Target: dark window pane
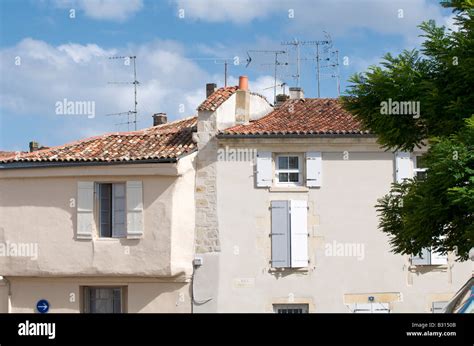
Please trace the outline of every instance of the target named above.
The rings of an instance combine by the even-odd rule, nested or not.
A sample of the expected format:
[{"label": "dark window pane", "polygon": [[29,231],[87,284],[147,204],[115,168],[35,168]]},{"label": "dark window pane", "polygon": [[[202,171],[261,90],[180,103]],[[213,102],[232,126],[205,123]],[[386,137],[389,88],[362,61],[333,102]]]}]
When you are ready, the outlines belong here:
[{"label": "dark window pane", "polygon": [[416,168],[426,168],[425,157],[423,156],[417,156],[416,159]]},{"label": "dark window pane", "polygon": [[112,184],[100,184],[99,187],[100,201],[99,199],[100,219],[100,237],[111,237],[112,235]]},{"label": "dark window pane", "polygon": [[278,160],[278,168],[281,169],[288,169],[288,157],[279,157]]},{"label": "dark window pane", "polygon": [[84,298],[90,300],[85,302],[89,307],[89,313],[121,313],[121,288],[95,288],[91,287],[86,289],[87,294]]},{"label": "dark window pane", "polygon": [[288,182],[288,173],[279,173],[279,182]]},{"label": "dark window pane", "polygon": [[289,168],[292,169],[298,169],[299,167],[299,162],[298,157],[294,156],[293,157],[289,157]]},{"label": "dark window pane", "polygon": [[298,182],[299,180],[299,173],[290,173],[289,176],[289,181],[292,182]]},{"label": "dark window pane", "polygon": [[417,173],[416,171],[416,178],[420,180],[425,180],[427,177],[427,173],[426,171],[420,172],[422,171],[418,171]]}]

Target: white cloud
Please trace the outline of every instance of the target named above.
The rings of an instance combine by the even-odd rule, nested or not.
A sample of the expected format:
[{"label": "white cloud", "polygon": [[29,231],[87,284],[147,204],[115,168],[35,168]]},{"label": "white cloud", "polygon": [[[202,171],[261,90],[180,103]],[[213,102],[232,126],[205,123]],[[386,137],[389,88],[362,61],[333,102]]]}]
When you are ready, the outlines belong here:
[{"label": "white cloud", "polygon": [[[108,84],[108,82],[124,82],[133,80],[132,67],[124,64],[123,60],[109,60],[108,57],[115,54],[129,55],[133,52],[137,57],[137,78],[140,83],[138,90],[139,127],[148,127],[152,124],[151,115],[157,112],[168,112],[170,119],[193,115],[204,94],[208,74],[193,61],[185,59],[179,44],[168,41],[155,41],[135,47],[105,49],[95,44],[82,44],[72,43],[53,46],[43,41],[28,38],[11,47],[0,49],[1,78],[0,83],[0,99],[3,116],[37,116],[39,126],[57,127],[55,132],[50,128],[45,130],[52,133],[51,140],[60,142],[80,137],[86,133],[101,133],[119,130],[127,130],[126,126],[114,127],[115,123],[126,121],[126,117],[105,116],[106,114],[127,111],[133,109],[133,86],[129,84]],[[55,115],[55,104],[65,98],[70,101],[95,101],[96,118],[88,120],[86,116]],[[21,65],[15,65],[16,57],[21,59]]]},{"label": "white cloud", "polygon": [[199,19],[211,22],[226,22],[230,21],[236,23],[247,23],[255,19],[266,17],[279,9],[279,2],[267,0],[241,0],[237,1],[209,0],[202,0],[198,1],[192,0],[176,0],[178,9],[184,9],[184,14],[185,18]]},{"label": "white cloud", "polygon": [[95,19],[102,20],[125,21],[143,8],[143,4],[142,0],[55,0],[56,6],[61,8],[74,9],[83,11],[86,16]]},{"label": "white cloud", "polygon": [[[44,145],[56,145],[89,135],[127,130],[127,126],[115,126],[116,123],[126,122],[126,116],[105,116],[110,113],[123,112],[133,109],[133,86],[129,84],[107,84],[115,81],[120,82],[133,81],[132,67],[124,65],[123,60],[108,60],[109,56],[117,54],[126,55],[135,54],[137,58],[137,77],[139,81],[138,94],[139,128],[149,127],[152,123],[151,115],[158,112],[167,112],[170,120],[196,114],[196,108],[205,98],[205,83],[216,81],[219,86],[223,86],[222,73],[212,75],[200,68],[197,61],[186,59],[183,46],[173,41],[157,40],[141,45],[106,49],[95,44],[84,44],[71,43],[54,46],[42,41],[28,38],[11,47],[0,49],[1,78],[0,83],[0,100],[2,117],[22,117],[27,121],[37,121],[35,133],[46,138]],[[83,115],[56,115],[56,102],[62,102],[65,97],[69,101],[95,101],[96,118],[90,119]],[[271,103],[273,99],[273,79],[268,75],[249,82],[251,90],[264,94]],[[229,86],[238,84],[237,77],[229,77]],[[15,57],[21,58],[21,65],[15,65]]]},{"label": "white cloud", "polygon": [[[185,10],[185,18],[196,19],[211,22],[231,22],[239,24],[244,24],[254,20],[264,19],[270,16],[280,16],[282,25],[291,33],[309,34],[320,33],[325,30],[336,36],[340,36],[352,34],[354,30],[361,30],[368,29],[383,34],[398,34],[409,38],[415,36],[420,32],[417,27],[423,20],[434,19],[441,24],[446,20],[443,16],[441,6],[436,2],[428,0],[360,0],[356,1],[342,0],[289,0],[277,1],[265,0],[253,1],[249,0],[233,1],[203,0],[199,1],[187,0],[175,0],[177,7]],[[289,18],[290,9],[294,14],[294,18]]]}]

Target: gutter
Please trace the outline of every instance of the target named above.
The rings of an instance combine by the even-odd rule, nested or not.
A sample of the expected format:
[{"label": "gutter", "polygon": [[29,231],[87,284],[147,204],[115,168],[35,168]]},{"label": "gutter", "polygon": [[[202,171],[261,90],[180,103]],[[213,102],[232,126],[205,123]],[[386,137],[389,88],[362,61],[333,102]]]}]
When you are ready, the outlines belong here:
[{"label": "gutter", "polygon": [[113,165],[136,164],[159,163],[176,163],[182,156],[176,158],[158,159],[135,160],[127,161],[113,161],[109,162],[99,161],[91,161],[69,162],[64,162],[60,161],[54,162],[40,162],[18,161],[0,164],[0,169],[17,169],[40,168],[67,167],[90,166],[104,166]]},{"label": "gutter", "polygon": [[251,134],[247,135],[243,134],[224,134],[222,133],[215,136],[219,139],[240,139],[249,138],[253,139],[257,138],[261,139],[268,138],[376,138],[376,136],[372,134]]}]

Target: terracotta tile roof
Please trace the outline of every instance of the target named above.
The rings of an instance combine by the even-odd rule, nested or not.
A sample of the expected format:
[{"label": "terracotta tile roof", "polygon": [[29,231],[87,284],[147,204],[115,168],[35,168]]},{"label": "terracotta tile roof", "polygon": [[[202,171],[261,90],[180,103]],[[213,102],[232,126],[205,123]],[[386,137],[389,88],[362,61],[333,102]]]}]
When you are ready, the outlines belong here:
[{"label": "terracotta tile roof", "polygon": [[197,118],[195,116],[165,124],[136,131],[111,133],[95,137],[88,138],[64,145],[32,152],[22,153],[16,157],[0,158],[0,163],[25,162],[109,162],[132,161],[151,159],[176,159],[185,154],[196,150],[196,145],[192,139],[192,133],[196,126]]},{"label": "terracotta tile roof", "polygon": [[[0,151],[0,160],[4,160],[15,156],[18,153],[14,151]],[[21,153],[20,151],[19,153]]]},{"label": "terracotta tile roof", "polygon": [[220,134],[227,135],[279,135],[294,134],[299,135],[316,134],[361,134],[369,134],[369,132],[363,129],[359,121],[352,115],[342,108],[342,106],[337,99],[306,98],[299,100],[288,100],[279,107],[267,115],[246,125],[239,125],[223,130]]},{"label": "terracotta tile roof", "polygon": [[230,87],[223,87],[218,89],[199,105],[197,109],[199,111],[214,111],[223,103],[229,98],[238,90],[238,86],[232,86]]}]

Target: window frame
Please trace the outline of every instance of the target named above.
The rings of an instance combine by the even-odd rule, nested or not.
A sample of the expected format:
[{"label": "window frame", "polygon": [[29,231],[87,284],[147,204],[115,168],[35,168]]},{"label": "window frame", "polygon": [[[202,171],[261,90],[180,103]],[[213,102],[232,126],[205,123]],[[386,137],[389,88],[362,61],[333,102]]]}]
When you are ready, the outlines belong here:
[{"label": "window frame", "polygon": [[413,176],[417,178],[418,179],[425,179],[423,178],[418,178],[418,173],[425,173],[429,170],[427,168],[423,167],[418,167],[419,159],[420,158],[424,155],[421,154],[418,154],[417,156],[415,153],[414,157],[413,168]]},{"label": "window frame", "polygon": [[[304,314],[309,313],[309,304],[305,303],[290,303],[286,304],[273,304],[273,312],[277,314]],[[280,310],[292,310],[292,312],[278,311]],[[300,312],[296,312],[293,310],[299,310],[297,309],[303,310]]]},{"label": "window frame", "polygon": [[[410,257],[410,259],[411,265],[416,267],[423,266],[446,266],[447,264],[448,263],[443,264],[433,263],[432,256],[433,252],[435,252],[432,247],[426,247],[422,249],[427,249],[427,250],[429,254],[429,261],[427,258],[426,263],[417,263],[413,264],[413,258],[418,257],[418,255],[416,254],[412,254]],[[444,255],[446,256],[446,262],[448,262],[448,255]]]},{"label": "window frame", "polygon": [[[82,313],[98,314],[103,313],[126,313],[127,311],[126,305],[128,292],[126,286],[115,286],[101,285],[95,286],[81,286],[81,295],[82,299],[81,303]],[[90,290],[95,290],[97,289],[108,289],[112,290],[112,297],[113,295],[113,290],[119,290],[120,294],[120,312],[91,312],[91,304],[92,302],[90,298],[91,297]],[[112,304],[113,307],[113,301]]]},{"label": "window frame", "polygon": [[[280,187],[296,187],[303,186],[304,182],[304,178],[303,174],[304,170],[303,163],[303,157],[302,153],[275,153],[274,158],[274,176],[275,186]],[[279,169],[279,160],[283,157],[287,157],[289,162],[289,157],[297,157],[298,161],[298,169],[290,169],[289,167],[286,169]],[[280,182],[279,175],[281,173],[298,173],[298,182]]]},{"label": "window frame", "polygon": [[[127,186],[126,182],[122,181],[102,181],[100,182],[95,182],[94,187],[95,201],[96,205],[94,209],[96,213],[96,217],[97,233],[99,239],[122,239],[127,237]],[[122,185],[124,192],[123,202],[124,224],[124,231],[122,235],[117,235],[117,231],[114,226],[115,211],[114,202],[114,185]],[[102,185],[111,185],[110,192],[110,236],[102,236],[102,224],[101,220],[102,216],[101,203],[102,198],[100,189]]]}]

